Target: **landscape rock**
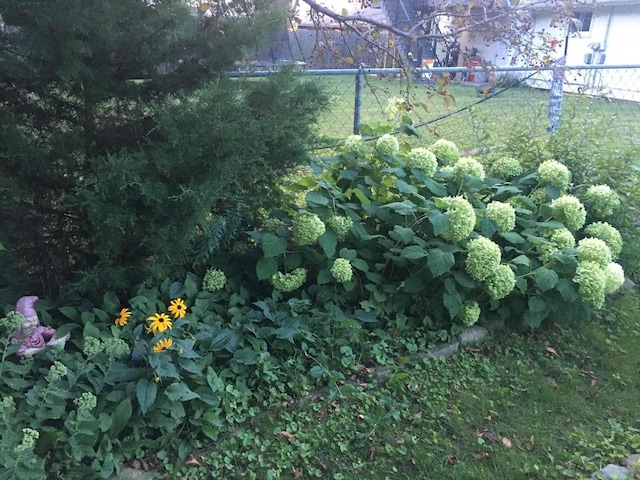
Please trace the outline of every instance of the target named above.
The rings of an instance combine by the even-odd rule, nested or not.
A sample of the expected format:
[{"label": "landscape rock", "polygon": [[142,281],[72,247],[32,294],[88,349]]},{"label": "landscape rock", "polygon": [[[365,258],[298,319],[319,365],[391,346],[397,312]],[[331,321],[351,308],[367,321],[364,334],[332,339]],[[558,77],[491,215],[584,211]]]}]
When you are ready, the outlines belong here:
[{"label": "landscape rock", "polygon": [[458,335],[458,339],[461,345],[474,344],[483,342],[489,333],[487,329],[483,327],[479,326],[473,326],[463,331]]},{"label": "landscape rock", "polygon": [[128,467],[123,467],[118,474],[112,475],[109,480],[154,480],[156,472],[153,470],[145,471],[141,469],[136,469]]},{"label": "landscape rock", "polygon": [[452,356],[458,353],[460,342],[455,342],[453,343],[444,343],[437,346],[433,348],[428,350],[427,355],[436,358],[443,357],[447,358]]},{"label": "landscape rock", "polygon": [[591,475],[591,480],[621,480],[632,479],[632,473],[629,469],[616,465],[610,464]]},{"label": "landscape rock", "polygon": [[623,460],[622,465],[626,467],[631,469],[637,465],[640,460],[640,453],[636,454],[634,454],[627,457]]}]

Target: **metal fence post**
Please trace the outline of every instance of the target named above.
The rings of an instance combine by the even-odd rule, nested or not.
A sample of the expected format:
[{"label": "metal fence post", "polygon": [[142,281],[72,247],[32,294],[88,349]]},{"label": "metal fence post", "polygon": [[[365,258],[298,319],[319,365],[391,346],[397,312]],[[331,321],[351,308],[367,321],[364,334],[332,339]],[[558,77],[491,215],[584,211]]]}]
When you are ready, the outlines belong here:
[{"label": "metal fence post", "polygon": [[356,73],[355,90],[354,115],[353,126],[353,134],[358,135],[360,131],[361,114],[362,102],[362,92],[363,88],[364,72],[362,68],[359,68],[357,75]]},{"label": "metal fence post", "polygon": [[554,133],[558,131],[560,126],[562,109],[563,95],[564,69],[566,61],[565,56],[556,61],[556,63],[552,70],[553,74],[553,78],[550,91],[551,92],[548,110],[549,127],[547,129],[548,132]]}]

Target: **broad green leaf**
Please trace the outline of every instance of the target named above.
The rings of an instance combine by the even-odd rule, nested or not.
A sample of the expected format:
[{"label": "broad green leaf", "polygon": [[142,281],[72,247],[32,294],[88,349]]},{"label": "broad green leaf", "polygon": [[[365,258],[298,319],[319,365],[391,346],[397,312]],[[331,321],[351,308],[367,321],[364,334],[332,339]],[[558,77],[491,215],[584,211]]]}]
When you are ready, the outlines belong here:
[{"label": "broad green leaf", "polygon": [[318,285],[322,285],[327,284],[331,282],[333,277],[332,276],[329,269],[326,268],[321,270],[318,273],[317,279],[317,283]]},{"label": "broad green leaf", "polygon": [[157,384],[153,381],[143,378],[138,381],[136,385],[136,396],[142,412],[144,415],[155,402],[157,394]]},{"label": "broad green leaf", "polygon": [[403,227],[399,225],[395,225],[393,231],[389,233],[391,238],[397,241],[401,241],[406,244],[410,243],[415,237],[415,233],[411,228]]},{"label": "broad green leaf", "polygon": [[319,244],[323,250],[326,257],[331,258],[334,256],[337,244],[337,239],[335,234],[332,230],[328,229],[318,238]]},{"label": "broad green leaf", "polygon": [[406,259],[413,260],[419,259],[427,256],[427,252],[424,248],[417,245],[411,245],[404,248],[403,249],[400,254],[401,257]]},{"label": "broad green leaf", "polygon": [[111,424],[109,431],[109,436],[112,438],[117,438],[118,434],[126,427],[132,414],[132,403],[130,398],[124,398],[116,407],[113,412]]},{"label": "broad green leaf", "polygon": [[233,331],[229,329],[224,329],[212,340],[210,348],[214,351],[219,351],[225,348],[226,345],[230,338],[233,333]]},{"label": "broad green leaf", "polygon": [[103,297],[103,303],[104,309],[110,312],[114,312],[119,309],[120,304],[119,297],[112,291],[108,291],[110,292],[105,293]]},{"label": "broad green leaf", "polygon": [[322,193],[317,191],[309,191],[306,195],[306,200],[307,204],[311,207],[320,206],[324,206],[329,204],[329,199],[322,195]]},{"label": "broad green leaf", "polygon": [[79,320],[79,313],[77,309],[73,307],[60,307],[59,310],[63,315],[72,320],[77,321]]},{"label": "broad green leaf", "polygon": [[498,231],[496,223],[492,220],[484,218],[480,222],[480,228],[481,232],[485,237],[490,238]]},{"label": "broad green leaf", "polygon": [[523,265],[529,267],[530,267],[531,263],[529,258],[525,255],[518,255],[520,256],[514,258],[509,262],[518,265]]},{"label": "broad green leaf", "polygon": [[545,186],[545,192],[547,196],[551,198],[553,200],[558,198],[562,195],[562,191],[558,187],[550,185]]},{"label": "broad green leaf", "polygon": [[544,318],[540,312],[534,312],[529,310],[524,313],[524,323],[527,327],[531,328],[535,328],[539,327],[542,322]]},{"label": "broad green leaf", "polygon": [[274,258],[270,257],[261,257],[256,264],[256,273],[259,280],[264,280],[268,279],[277,272],[278,268],[277,262]]},{"label": "broad green leaf", "polygon": [[184,285],[180,282],[171,282],[169,289],[169,298],[173,299],[178,298],[184,296],[185,290],[185,289]]},{"label": "broad green leaf", "polygon": [[450,220],[449,216],[443,213],[438,210],[432,210],[429,214],[429,220],[433,227],[434,231],[434,235],[438,236],[442,234],[447,231],[450,226]]},{"label": "broad green leaf", "polygon": [[522,236],[517,233],[513,232],[506,232],[508,233],[503,233],[499,234],[502,238],[513,244],[521,244],[526,242],[526,241]]},{"label": "broad green leaf", "polygon": [[443,302],[448,311],[451,318],[455,318],[463,307],[463,302],[461,297],[458,292],[454,292],[453,294],[445,292],[443,295]]},{"label": "broad green leaf", "polygon": [[262,238],[262,242],[261,246],[265,257],[270,258],[278,257],[280,255],[284,254],[287,246],[287,242],[285,238],[274,235],[270,233],[265,233]]},{"label": "broad green leaf", "polygon": [[[197,280],[194,274],[188,271],[185,281],[184,286],[185,290],[184,295],[185,293],[188,298],[192,298],[196,296],[199,290]],[[176,296],[171,298],[177,298]]]},{"label": "broad green leaf", "polygon": [[396,187],[400,193],[409,194],[414,194],[418,191],[416,187],[410,184],[405,181],[400,179],[396,179]]},{"label": "broad green leaf", "polygon": [[417,211],[417,205],[409,200],[406,200],[402,202],[393,202],[383,205],[382,208],[386,208],[392,210],[397,213],[404,216],[411,214]]},{"label": "broad green leaf", "polygon": [[252,349],[250,348],[244,348],[235,351],[233,357],[236,362],[242,365],[254,365],[258,363],[260,359],[260,354]]},{"label": "broad green leaf", "polygon": [[426,286],[425,282],[421,278],[417,277],[413,277],[406,280],[403,284],[402,288],[404,292],[411,293],[416,293],[422,291]]},{"label": "broad green leaf", "polygon": [[561,295],[563,299],[567,302],[575,302],[579,297],[578,293],[574,285],[570,280],[566,279],[559,279],[557,283],[557,289]]},{"label": "broad green leaf", "polygon": [[353,249],[342,248],[339,252],[339,256],[342,258],[352,261],[353,260],[357,257],[357,251]]},{"label": "broad green leaf", "polygon": [[469,275],[464,272],[460,271],[456,271],[453,276],[457,283],[466,288],[475,288],[477,285],[476,281],[469,276]]},{"label": "broad green leaf", "polygon": [[350,261],[353,267],[363,272],[367,272],[369,271],[369,267],[366,261],[362,259],[358,258],[356,258]]},{"label": "broad green leaf", "polygon": [[547,291],[555,287],[558,281],[558,276],[556,272],[550,269],[544,267],[540,267],[534,271],[534,281],[536,285],[541,292]]},{"label": "broad green leaf", "polygon": [[179,382],[175,382],[168,387],[167,388],[164,393],[170,400],[175,401],[187,401],[195,399],[200,397],[199,395],[191,390],[183,383]]},{"label": "broad green leaf", "polygon": [[541,297],[537,296],[533,296],[529,298],[528,303],[528,307],[531,312],[542,312],[546,309],[546,304],[545,300]]},{"label": "broad green leaf", "polygon": [[67,323],[57,328],[56,327],[56,331],[55,338],[59,338],[58,339],[63,337],[73,330],[80,327],[79,326],[78,324]]},{"label": "broad green leaf", "polygon": [[310,376],[317,379],[318,378],[322,377],[324,371],[322,367],[318,365],[316,365],[311,368],[309,372]]},{"label": "broad green leaf", "polygon": [[427,262],[429,269],[434,277],[437,277],[449,271],[455,263],[455,256],[450,252],[446,252],[439,249],[430,249],[428,255],[428,260]]}]

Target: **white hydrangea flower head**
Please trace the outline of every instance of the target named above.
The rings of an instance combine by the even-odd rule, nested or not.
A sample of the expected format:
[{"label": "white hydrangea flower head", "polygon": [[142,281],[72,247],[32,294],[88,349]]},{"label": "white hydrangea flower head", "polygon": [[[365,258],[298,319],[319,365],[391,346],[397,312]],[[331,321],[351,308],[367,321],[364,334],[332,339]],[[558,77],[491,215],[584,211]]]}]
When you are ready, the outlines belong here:
[{"label": "white hydrangea flower head", "polygon": [[564,223],[569,230],[574,231],[579,230],[584,224],[586,220],[586,209],[577,197],[570,195],[564,195],[554,200],[550,203],[554,209],[554,218],[559,221]]},{"label": "white hydrangea flower head", "polygon": [[608,246],[603,240],[591,237],[582,238],[578,243],[578,250],[577,257],[579,262],[590,262],[597,263],[602,268],[606,268],[606,266],[612,262],[612,256]]},{"label": "white hydrangea flower head", "polygon": [[225,285],[227,280],[226,276],[222,270],[217,269],[213,268],[209,268],[206,272],[203,279],[203,290],[210,292],[213,292],[222,289]]},{"label": "white hydrangea flower head", "polygon": [[317,215],[310,213],[303,212],[294,217],[292,231],[295,243],[300,246],[309,245],[313,245],[317,240],[326,230],[326,226]]},{"label": "white hydrangea flower head", "polygon": [[455,143],[444,139],[440,139],[433,143],[429,148],[436,156],[439,159],[446,165],[453,165],[459,161],[460,157],[460,153],[458,148]]},{"label": "white hydrangea flower head", "polygon": [[604,271],[605,275],[605,293],[608,294],[614,293],[618,288],[622,286],[625,280],[625,276],[624,271],[622,266],[615,262],[611,262]]},{"label": "white hydrangea flower head", "polygon": [[552,260],[555,253],[568,248],[573,248],[575,245],[575,238],[572,232],[565,228],[561,228],[557,229],[554,229],[544,234],[548,239],[557,245],[541,244],[537,245],[536,249],[538,254],[543,262],[548,262]]},{"label": "white hydrangea flower head", "polygon": [[516,215],[515,208],[510,204],[504,202],[494,201],[486,205],[485,217],[495,222],[499,232],[504,233],[511,231],[515,228]]},{"label": "white hydrangea flower head", "polygon": [[493,273],[497,269],[500,264],[501,258],[501,251],[499,246],[491,240],[485,237],[480,237],[469,241],[467,248],[467,255],[465,265],[466,272],[473,278],[479,281],[483,281]]},{"label": "white hydrangea flower head", "polygon": [[301,267],[299,267],[289,273],[276,272],[271,278],[270,281],[274,288],[282,292],[291,292],[301,287],[307,279],[307,270]]},{"label": "white hydrangea flower head", "polygon": [[534,201],[535,205],[540,205],[548,203],[551,199],[547,194],[544,188],[534,188],[529,194],[529,198]]},{"label": "white hydrangea flower head", "polygon": [[350,153],[357,157],[362,158],[366,156],[369,150],[367,143],[363,140],[361,135],[349,135],[345,140],[344,145],[344,149],[345,153]]},{"label": "white hydrangea flower head", "polygon": [[512,157],[501,157],[490,162],[487,171],[488,176],[495,178],[506,180],[519,175],[523,172],[523,167],[520,161]]},{"label": "white hydrangea flower head", "polygon": [[450,220],[450,225],[443,237],[453,241],[460,241],[468,237],[474,230],[476,222],[476,214],[470,202],[460,195],[455,197],[446,197],[442,198],[443,205]]},{"label": "white hydrangea flower head", "polygon": [[466,301],[460,313],[460,319],[463,325],[470,327],[476,324],[480,317],[481,311],[479,304],[475,301]]},{"label": "white hydrangea flower head", "polygon": [[334,262],[332,268],[331,266],[330,272],[335,280],[341,283],[345,283],[351,280],[353,275],[353,270],[350,261],[346,259],[342,258],[337,258]]},{"label": "white hydrangea flower head", "polygon": [[389,134],[385,134],[377,139],[375,147],[377,151],[381,154],[385,156],[391,157],[397,155],[399,152],[399,143],[396,137]]},{"label": "white hydrangea flower head", "polygon": [[333,215],[327,219],[327,225],[333,230],[336,235],[337,239],[341,241],[345,239],[353,225],[353,220],[349,217],[337,215]]},{"label": "white hydrangea flower head", "polygon": [[569,169],[563,164],[555,160],[548,160],[541,163],[538,168],[538,183],[541,185],[548,185],[555,186],[564,192],[570,184],[571,176]]},{"label": "white hydrangea flower head", "polygon": [[605,242],[611,251],[612,259],[616,260],[619,256],[622,250],[623,244],[622,236],[618,230],[607,222],[595,222],[585,227],[585,233],[591,237],[599,238]]},{"label": "white hydrangea flower head", "polygon": [[499,300],[504,298],[512,292],[516,284],[516,279],[515,274],[509,266],[501,264],[494,270],[491,275],[486,278],[484,285],[487,292],[493,300]]},{"label": "white hydrangea flower head", "polygon": [[598,218],[603,219],[612,216],[620,206],[621,202],[619,197],[616,192],[607,185],[596,185],[588,188],[584,196],[584,201],[589,210]]},{"label": "white hydrangea flower head", "polygon": [[577,267],[573,281],[579,285],[578,292],[581,298],[596,309],[602,308],[605,300],[606,276],[604,270],[598,263],[592,262],[580,262]]},{"label": "white hydrangea flower head", "polygon": [[437,159],[434,153],[427,149],[422,147],[418,147],[411,150],[407,155],[405,161],[406,166],[410,168],[414,168],[423,170],[427,176],[431,176],[435,174],[438,166]]},{"label": "white hydrangea flower head", "polygon": [[389,120],[395,120],[398,115],[406,110],[406,102],[404,98],[400,97],[392,97],[387,100],[387,105],[385,111],[386,115]]},{"label": "white hydrangea flower head", "polygon": [[475,159],[471,157],[462,157],[455,163],[454,170],[456,176],[456,180],[460,183],[463,179],[464,174],[471,175],[480,179],[481,180],[485,180],[485,173],[483,165]]}]

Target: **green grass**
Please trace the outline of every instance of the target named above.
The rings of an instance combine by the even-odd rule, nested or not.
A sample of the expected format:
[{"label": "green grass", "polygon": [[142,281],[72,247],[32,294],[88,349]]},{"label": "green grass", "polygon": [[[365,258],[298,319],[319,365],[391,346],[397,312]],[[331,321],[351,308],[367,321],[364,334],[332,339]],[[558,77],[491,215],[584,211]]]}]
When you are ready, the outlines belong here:
[{"label": "green grass", "polygon": [[363,367],[347,369],[350,381],[313,393],[305,386],[287,385],[295,394],[263,407],[264,413],[196,458],[200,467],[171,468],[167,478],[211,478],[240,479],[261,478],[390,479],[538,479],[583,478],[608,463],[616,463],[629,454],[640,450],[640,375],[640,297],[631,293],[616,297],[603,315],[576,325],[551,327],[534,333],[515,333],[503,328],[484,345],[466,349],[450,359],[412,363],[398,341],[385,357],[395,371],[387,381],[380,382]]},{"label": "green grass", "polygon": [[[438,92],[436,86],[424,85],[395,78],[381,78],[367,75],[363,90],[361,123],[384,121],[387,100],[392,97],[403,97],[413,109],[408,113],[415,124],[427,123],[420,130],[424,137],[423,141],[431,142],[440,137],[444,137],[455,142],[462,150],[470,150],[482,147],[494,147],[503,143],[506,136],[514,131],[515,127],[524,126],[535,135],[543,135],[548,124],[547,113],[550,91],[525,87],[513,87],[482,102],[484,96],[477,93],[473,85],[454,83],[446,86],[447,95]],[[628,142],[635,136],[636,142],[640,140],[640,130],[637,123],[640,118],[640,104],[626,103],[575,95],[565,95],[563,109],[563,120],[568,123],[585,122],[590,118],[605,119],[614,117],[612,142]],[[316,81],[321,82],[332,95],[331,107],[321,115],[320,134],[338,140],[342,139],[353,132],[355,76],[332,76],[328,77],[311,77]],[[466,107],[473,107],[472,111],[455,112]]]}]

